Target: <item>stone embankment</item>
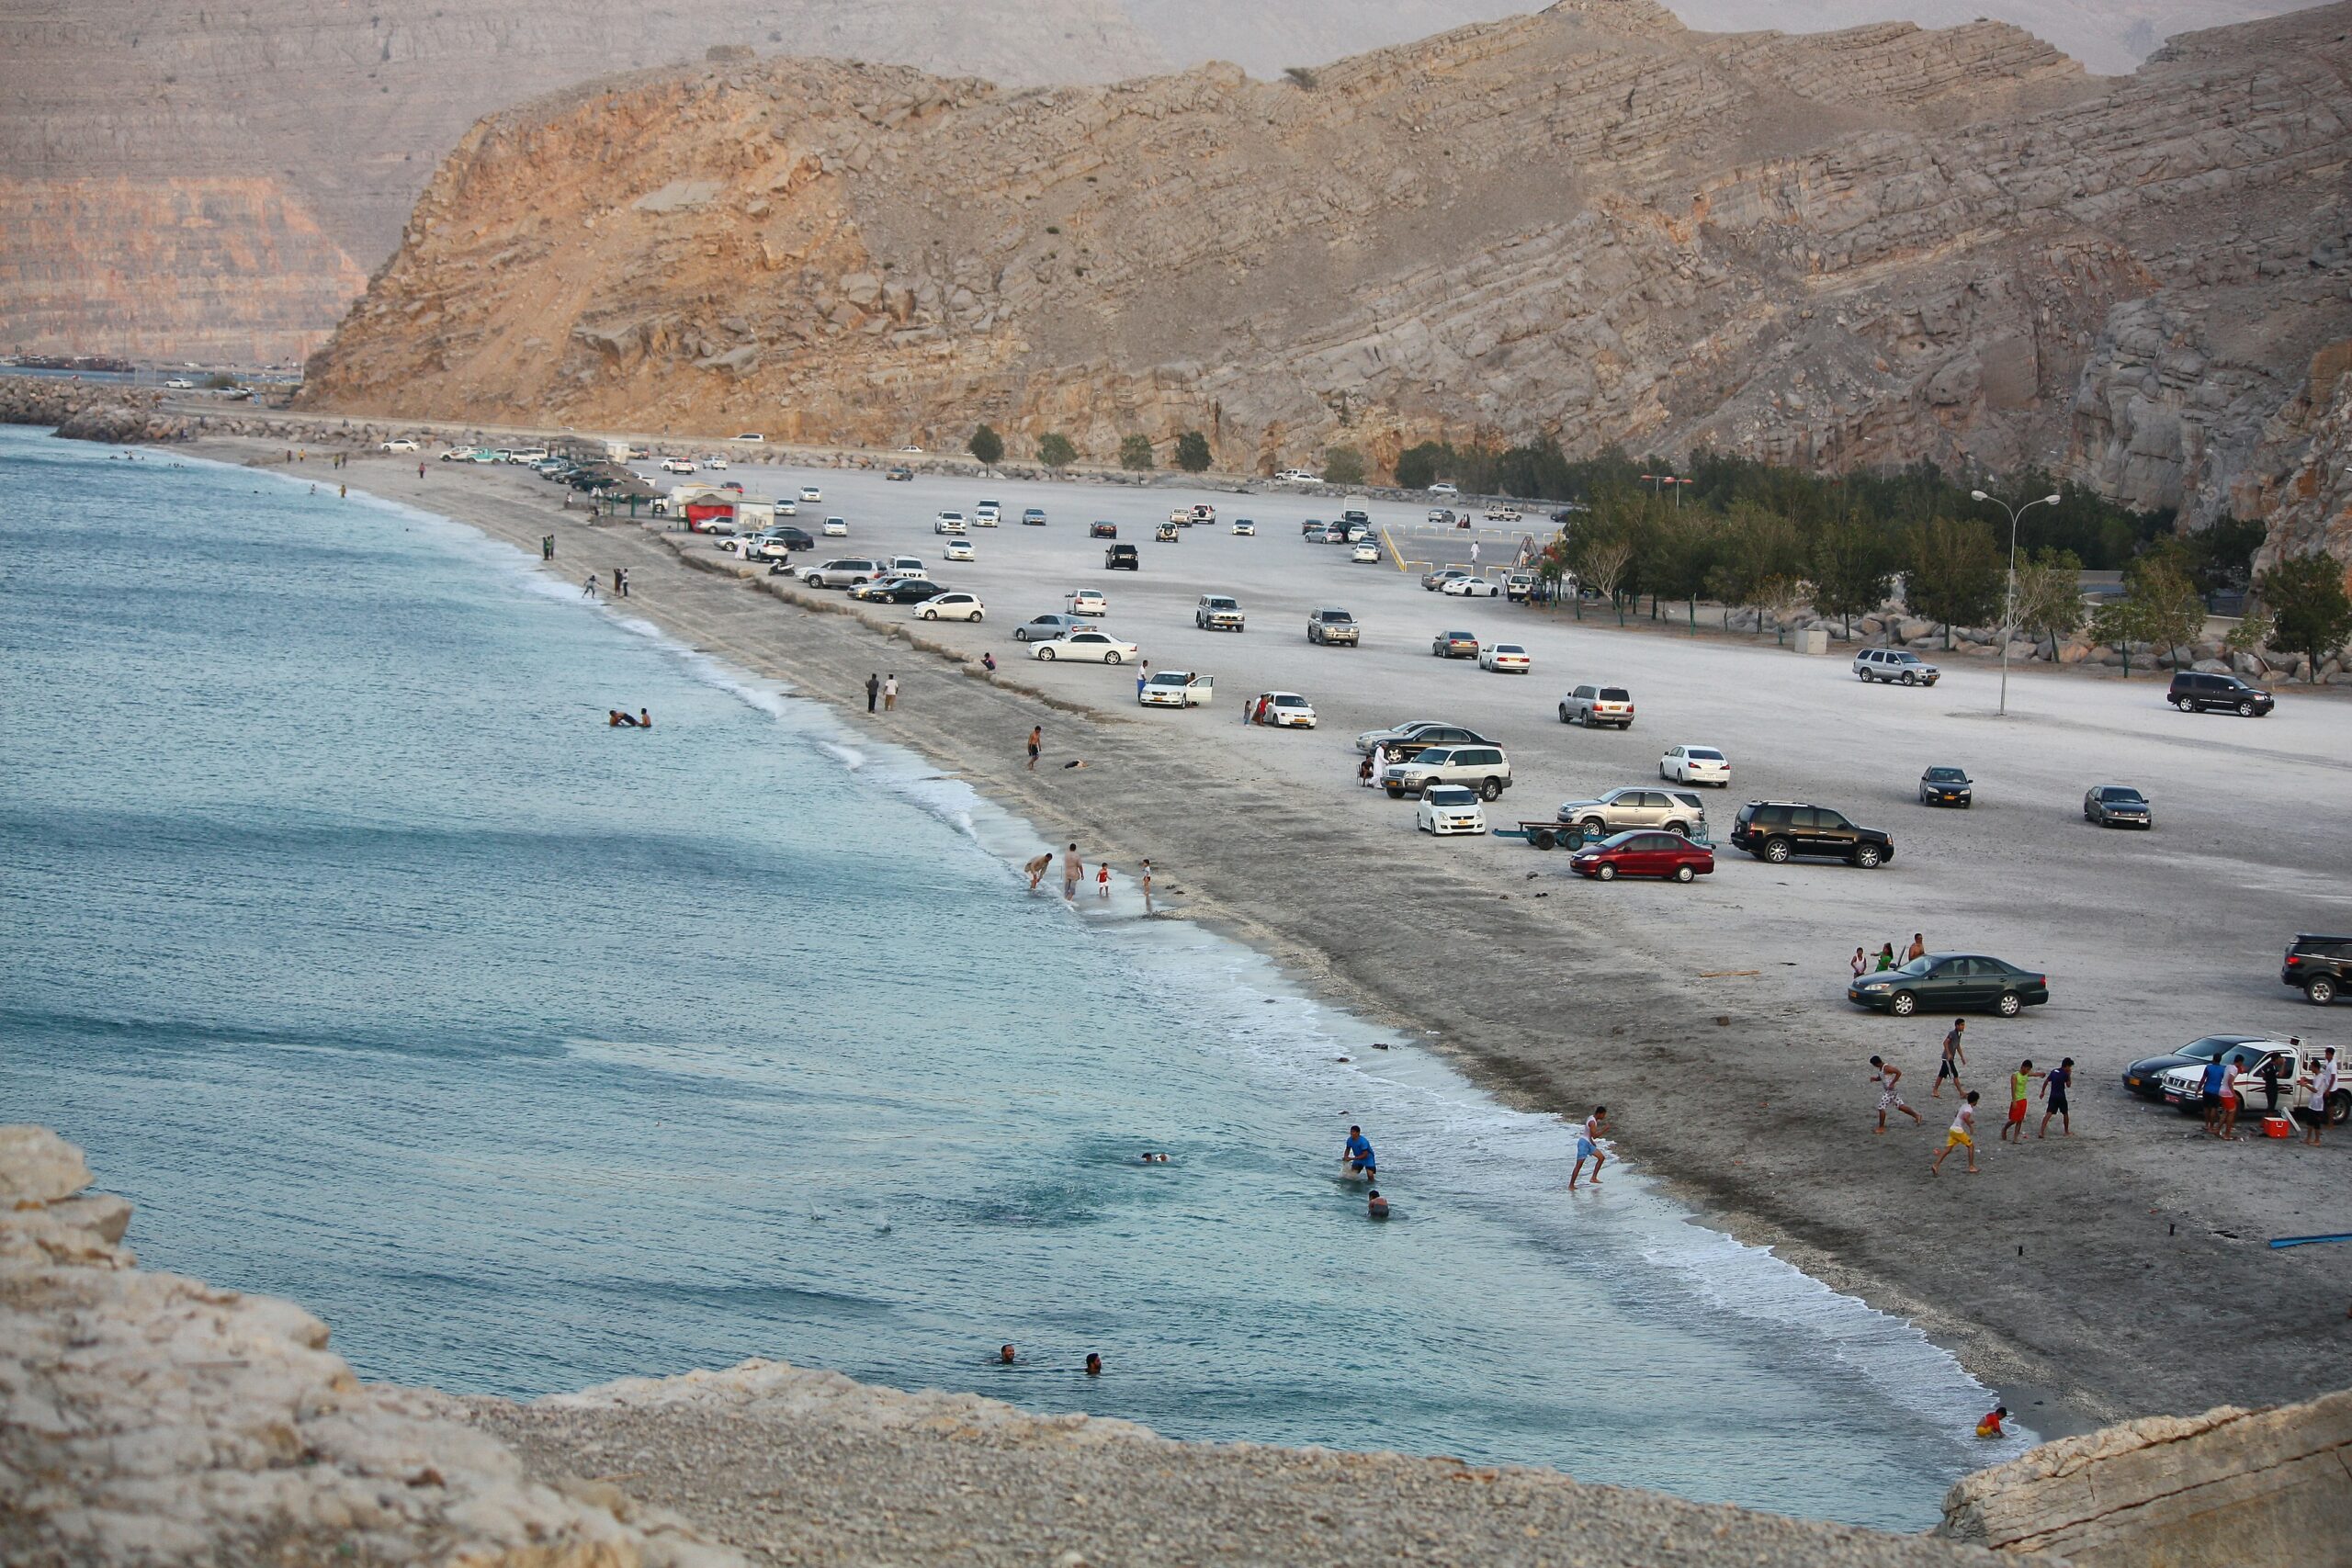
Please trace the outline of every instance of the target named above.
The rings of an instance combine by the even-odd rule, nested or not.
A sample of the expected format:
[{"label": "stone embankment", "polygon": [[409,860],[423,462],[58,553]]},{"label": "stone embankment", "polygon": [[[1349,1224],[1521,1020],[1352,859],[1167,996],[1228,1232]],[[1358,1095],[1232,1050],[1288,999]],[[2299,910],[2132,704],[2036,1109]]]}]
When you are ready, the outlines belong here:
[{"label": "stone embankment", "polygon": [[749,1562],[1057,1564],[1142,1561],[1340,1562],[1368,1557],[1624,1568],[1671,1561],[1702,1568],[1958,1568],[1997,1561],[1986,1545],[2051,1562],[2285,1565],[2348,1537],[2343,1459],[2352,1449],[2352,1393],[2278,1410],[2143,1422],[2044,1447],[1954,1486],[1938,1539],[1898,1537],[1577,1483],[1554,1472],[1398,1456],[1174,1442],[1122,1421],[1026,1414],[977,1395],[887,1391],[767,1359],[665,1379],[633,1379],[526,1405],[364,1382],[328,1347],[328,1327],[292,1303],[140,1269],[124,1242],[131,1205],[94,1192],[82,1153],[43,1128],[0,1127],[0,1559],[17,1568],[141,1568],[161,1563],[435,1563],[473,1568],[737,1568]]}]

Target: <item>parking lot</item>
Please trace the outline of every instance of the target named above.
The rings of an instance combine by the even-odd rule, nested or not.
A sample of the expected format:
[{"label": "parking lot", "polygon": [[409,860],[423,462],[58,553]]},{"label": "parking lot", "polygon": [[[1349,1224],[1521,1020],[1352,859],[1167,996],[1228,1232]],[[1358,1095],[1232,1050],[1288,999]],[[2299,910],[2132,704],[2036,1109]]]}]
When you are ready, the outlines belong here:
[{"label": "parking lot", "polygon": [[[2233,1292],[2267,1280],[2315,1302],[2352,1288],[2342,1248],[2258,1251],[2265,1236],[2350,1229],[2334,1175],[2352,1129],[2318,1152],[2257,1140],[2224,1146],[2196,1136],[2196,1122],[2122,1095],[2125,1061],[2211,1032],[2245,1030],[2352,1044],[2352,1012],[2313,1010],[2276,978],[2290,934],[2352,926],[2345,816],[2352,798],[2352,702],[2291,688],[2268,719],[2180,715],[2163,704],[2163,679],[2017,668],[2000,719],[1995,666],[1953,657],[1933,689],[1860,683],[1845,652],[1808,658],[1757,639],[1687,636],[1679,604],[1619,630],[1610,611],[1442,598],[1391,564],[1356,565],[1342,547],[1302,543],[1298,523],[1346,504],[1329,498],[819,474],[826,502],[854,530],[815,554],[920,554],[940,581],[983,596],[989,619],[925,634],[1146,733],[1126,743],[1175,782],[1163,809],[1220,814],[1243,795],[1296,876],[1330,879],[1348,910],[1340,967],[1460,966],[1472,994],[1425,1010],[1448,1035],[1513,1022],[1493,993],[1498,972],[1544,991],[1560,1043],[1540,1074],[1517,1055],[1493,1070],[1542,1082],[1545,1100],[1641,1089],[1629,1139],[1671,1156],[1701,1202],[1713,1168],[1743,1167],[1716,1194],[1738,1209],[1778,1197],[1776,1239],[1817,1247],[1804,1265],[1835,1282],[1841,1257],[1951,1249],[1950,1230],[1902,1223],[1915,1202],[1964,1205],[1992,1242],[1983,1290],[2016,1299],[1983,1316],[2015,1323],[2058,1312],[2092,1337],[2138,1269],[2212,1269],[2212,1257],[2165,1258],[2192,1237],[2230,1252]],[[1499,838],[1430,839],[1413,830],[1414,807],[1356,787],[1356,732],[1414,717],[1465,723],[1508,748],[1515,786],[1488,810],[1495,821],[1549,817],[1561,801],[1656,780],[1660,754],[1677,742],[1721,747],[1734,783],[1707,795],[1719,844],[1743,800],[1817,802],[1893,835],[1894,861],[1876,872],[1827,862],[1771,866],[1729,852],[1697,883],[1589,883],[1566,874],[1566,858]],[[1848,956],[1921,932],[1930,951],[1984,952],[2049,976],[2052,1000],[2011,1021],[1982,1015],[1970,1025],[1971,1085],[1985,1089],[1981,1182],[1928,1188],[1924,1166],[1951,1104],[1927,1099],[1942,1019],[1890,1020],[1847,1004]],[[1214,673],[1217,699],[1202,709],[1136,708],[1133,669],[1026,662],[1011,628],[1084,586],[1108,593],[1107,629],[1139,645],[1153,667]],[[1996,1145],[2002,1076],[2026,1055],[2043,1065],[2076,1058],[2076,1139],[2013,1151]],[[987,499],[1047,509],[1048,527],[975,529],[976,561],[942,562],[932,514]],[[1569,728],[1554,716],[1561,693],[1581,680],[1627,686],[1638,707],[1630,731]],[[1929,1129],[1871,1140],[1868,1055],[1895,1059]],[[1505,676],[1430,654],[1431,637],[1451,628],[1526,646],[1533,672]],[[2154,803],[2153,831],[2102,830],[2082,819],[2083,792],[2104,782],[2138,785]],[[1313,733],[1240,726],[1241,697],[1277,688],[1306,694],[1321,717]],[[1918,774],[1935,763],[1967,769],[1977,803],[1967,812],[1917,805]],[[1364,628],[1361,649],[1309,646],[1306,613],[1341,604]],[[1249,615],[1242,636],[1196,630],[1192,607],[1201,592],[1233,593]],[[1141,571],[1108,573],[1085,525],[1103,517],[1141,550]],[[1152,525],[1194,499],[1217,506],[1218,523],[1155,544]],[[2212,1378],[2251,1398],[2295,1377],[2297,1349],[2277,1345],[2269,1382]],[[1366,504],[1401,540],[1424,508]],[[2045,1303],[2056,1268],[2077,1273],[2078,1298]],[[2154,1323],[2115,1328],[2119,1348],[2166,1330]],[[2152,1393],[2143,1409],[2193,1399],[2186,1386]],[[1259,523],[1255,538],[1228,532],[1237,513]]]}]

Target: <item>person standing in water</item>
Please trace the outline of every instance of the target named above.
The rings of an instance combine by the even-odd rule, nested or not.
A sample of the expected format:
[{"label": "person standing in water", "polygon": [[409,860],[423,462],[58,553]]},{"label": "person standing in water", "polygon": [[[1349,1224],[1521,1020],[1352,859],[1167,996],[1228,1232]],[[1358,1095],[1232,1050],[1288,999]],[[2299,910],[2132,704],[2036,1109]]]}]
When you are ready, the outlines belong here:
[{"label": "person standing in water", "polygon": [[1342,1159],[1351,1175],[1361,1174],[1368,1179],[1376,1179],[1376,1158],[1374,1149],[1359,1125],[1351,1124],[1343,1149]]},{"label": "person standing in water", "polygon": [[1097,876],[1098,897],[1106,900],[1111,897],[1111,875],[1107,862],[1103,862],[1099,867]]},{"label": "person standing in water", "polygon": [[583,581],[583,596],[594,599],[598,597],[598,580],[594,572],[590,572]]},{"label": "person standing in water", "polygon": [[1600,1170],[1607,1157],[1600,1145],[1606,1129],[1607,1113],[1605,1105],[1597,1105],[1577,1132],[1575,1166],[1572,1170],[1570,1190],[1574,1190],[1577,1185],[1585,1162],[1589,1157],[1593,1163],[1593,1174],[1589,1181],[1596,1186],[1600,1183]]},{"label": "person standing in water", "polygon": [[1053,853],[1048,850],[1040,853],[1025,863],[1023,869],[1029,878],[1029,892],[1036,891],[1047,871],[1052,867]]},{"label": "person standing in water", "polygon": [[1066,901],[1073,901],[1083,874],[1082,861],[1073,841],[1067,847],[1063,863],[1063,896]]}]

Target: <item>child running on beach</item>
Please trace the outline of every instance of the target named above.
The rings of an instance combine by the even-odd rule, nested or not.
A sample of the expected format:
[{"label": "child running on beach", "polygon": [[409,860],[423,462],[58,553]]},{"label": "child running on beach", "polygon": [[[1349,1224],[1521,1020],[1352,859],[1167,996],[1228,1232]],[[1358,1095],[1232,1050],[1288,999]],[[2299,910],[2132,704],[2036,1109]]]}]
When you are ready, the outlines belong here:
[{"label": "child running on beach", "polygon": [[1946,1145],[1938,1153],[1931,1164],[1930,1176],[1939,1176],[1941,1165],[1953,1146],[1963,1146],[1968,1150],[1967,1169],[1970,1174],[1979,1173],[1974,1159],[1973,1130],[1975,1120],[1975,1109],[1980,1098],[1978,1091],[1969,1091],[1961,1106],[1949,1130]]},{"label": "child running on beach", "polygon": [[1109,867],[1106,862],[1100,864],[1097,874],[1098,898],[1108,899],[1111,896],[1111,875]]},{"label": "child running on beach", "polygon": [[2044,1075],[2035,1072],[2030,1059],[2025,1059],[2011,1076],[2011,1101],[2007,1117],[1999,1135],[2001,1140],[2021,1143],[2034,1078]]},{"label": "child running on beach", "polygon": [[1891,1110],[1898,1111],[1910,1117],[1915,1124],[1922,1124],[1922,1119],[1901,1097],[1897,1089],[1902,1074],[1900,1069],[1883,1062],[1880,1056],[1873,1055],[1869,1059],[1874,1069],[1874,1081],[1880,1089],[1875,1133],[1881,1136],[1885,1133],[1887,1112]]}]

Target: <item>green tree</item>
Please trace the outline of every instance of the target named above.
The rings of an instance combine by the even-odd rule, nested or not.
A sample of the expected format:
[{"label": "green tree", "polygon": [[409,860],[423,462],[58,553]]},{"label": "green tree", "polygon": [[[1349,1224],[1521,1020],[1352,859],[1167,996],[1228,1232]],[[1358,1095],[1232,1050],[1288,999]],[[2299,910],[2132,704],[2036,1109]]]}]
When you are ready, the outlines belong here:
[{"label": "green tree", "polygon": [[1195,430],[1182,433],[1178,439],[1175,449],[1175,458],[1179,467],[1190,473],[1202,473],[1210,467],[1213,459],[1208,442],[1203,434]]},{"label": "green tree", "polygon": [[1118,461],[1123,468],[1134,470],[1147,470],[1154,468],[1154,455],[1152,444],[1148,437],[1138,434],[1126,435],[1121,440]]},{"label": "green tree", "polygon": [[234,375],[224,372],[215,372],[207,378],[203,385],[207,389],[219,390],[228,390],[235,389],[239,384]]},{"label": "green tree", "polygon": [[1004,448],[1002,438],[990,425],[984,423],[977,427],[967,445],[967,451],[985,467],[993,467],[1002,458]]},{"label": "green tree", "polygon": [[1441,463],[1448,455],[1448,449],[1437,443],[1422,443],[1406,449],[1399,455],[1395,471],[1396,484],[1402,489],[1425,490],[1441,477]]},{"label": "green tree", "polygon": [[1075,461],[1078,456],[1077,448],[1065,434],[1055,432],[1040,436],[1037,445],[1038,460],[1049,468],[1057,470]]},{"label": "green tree", "polygon": [[2322,663],[2352,638],[2352,596],[2346,596],[2344,566],[2323,551],[2286,560],[2262,573],[2256,582],[2256,592],[2273,620],[2271,645],[2301,653],[2309,660],[2314,679]]},{"label": "green tree", "polygon": [[1361,485],[1366,480],[1367,465],[1363,453],[1355,447],[1343,446],[1326,449],[1322,479],[1330,483],[1343,485]]},{"label": "green tree", "polygon": [[2037,640],[2046,637],[2055,640],[2067,637],[2082,626],[2086,615],[2081,588],[2081,563],[2071,550],[2054,549],[2030,553],[2021,558],[2018,568],[2013,615],[2014,628]]},{"label": "green tree", "polygon": [[2103,603],[2090,616],[2090,632],[2095,641],[2117,648],[2122,655],[2122,672],[2128,680],[2132,643],[2152,644],[2170,654],[2183,643],[2193,640],[2204,621],[2204,609],[2190,582],[2168,552],[2152,551],[2136,559],[2125,571],[2125,592],[2120,598]]},{"label": "green tree", "polygon": [[1885,603],[1891,590],[1893,558],[1883,528],[1850,514],[1829,521],[1814,536],[1808,555],[1815,611],[1823,615],[1838,615],[1844,623],[1844,637],[1852,637],[1852,617],[1877,610]]},{"label": "green tree", "polygon": [[1713,512],[1699,506],[1678,511],[1657,511],[1643,532],[1648,543],[1643,573],[1653,593],[1685,599],[1690,629],[1695,635],[1695,599],[1707,591],[1723,543],[1722,523]]},{"label": "green tree", "polygon": [[1708,581],[1711,590],[1726,606],[1740,605],[1758,607],[1759,637],[1765,607],[1791,603],[1803,568],[1804,542],[1790,518],[1752,501],[1736,502],[1724,526],[1721,547]]},{"label": "green tree", "polygon": [[1914,531],[1905,601],[1913,613],[1944,626],[1947,650],[1952,646],[1951,630],[1957,625],[1983,626],[1993,619],[2001,603],[2004,581],[2002,557],[1990,529],[1981,522],[1939,515],[1931,517]]},{"label": "green tree", "polygon": [[1624,625],[1624,607],[1620,590],[1635,554],[1633,544],[1625,538],[1603,536],[1587,539],[1576,553],[1579,587],[1589,587],[1609,599],[1617,613],[1621,626]]}]

